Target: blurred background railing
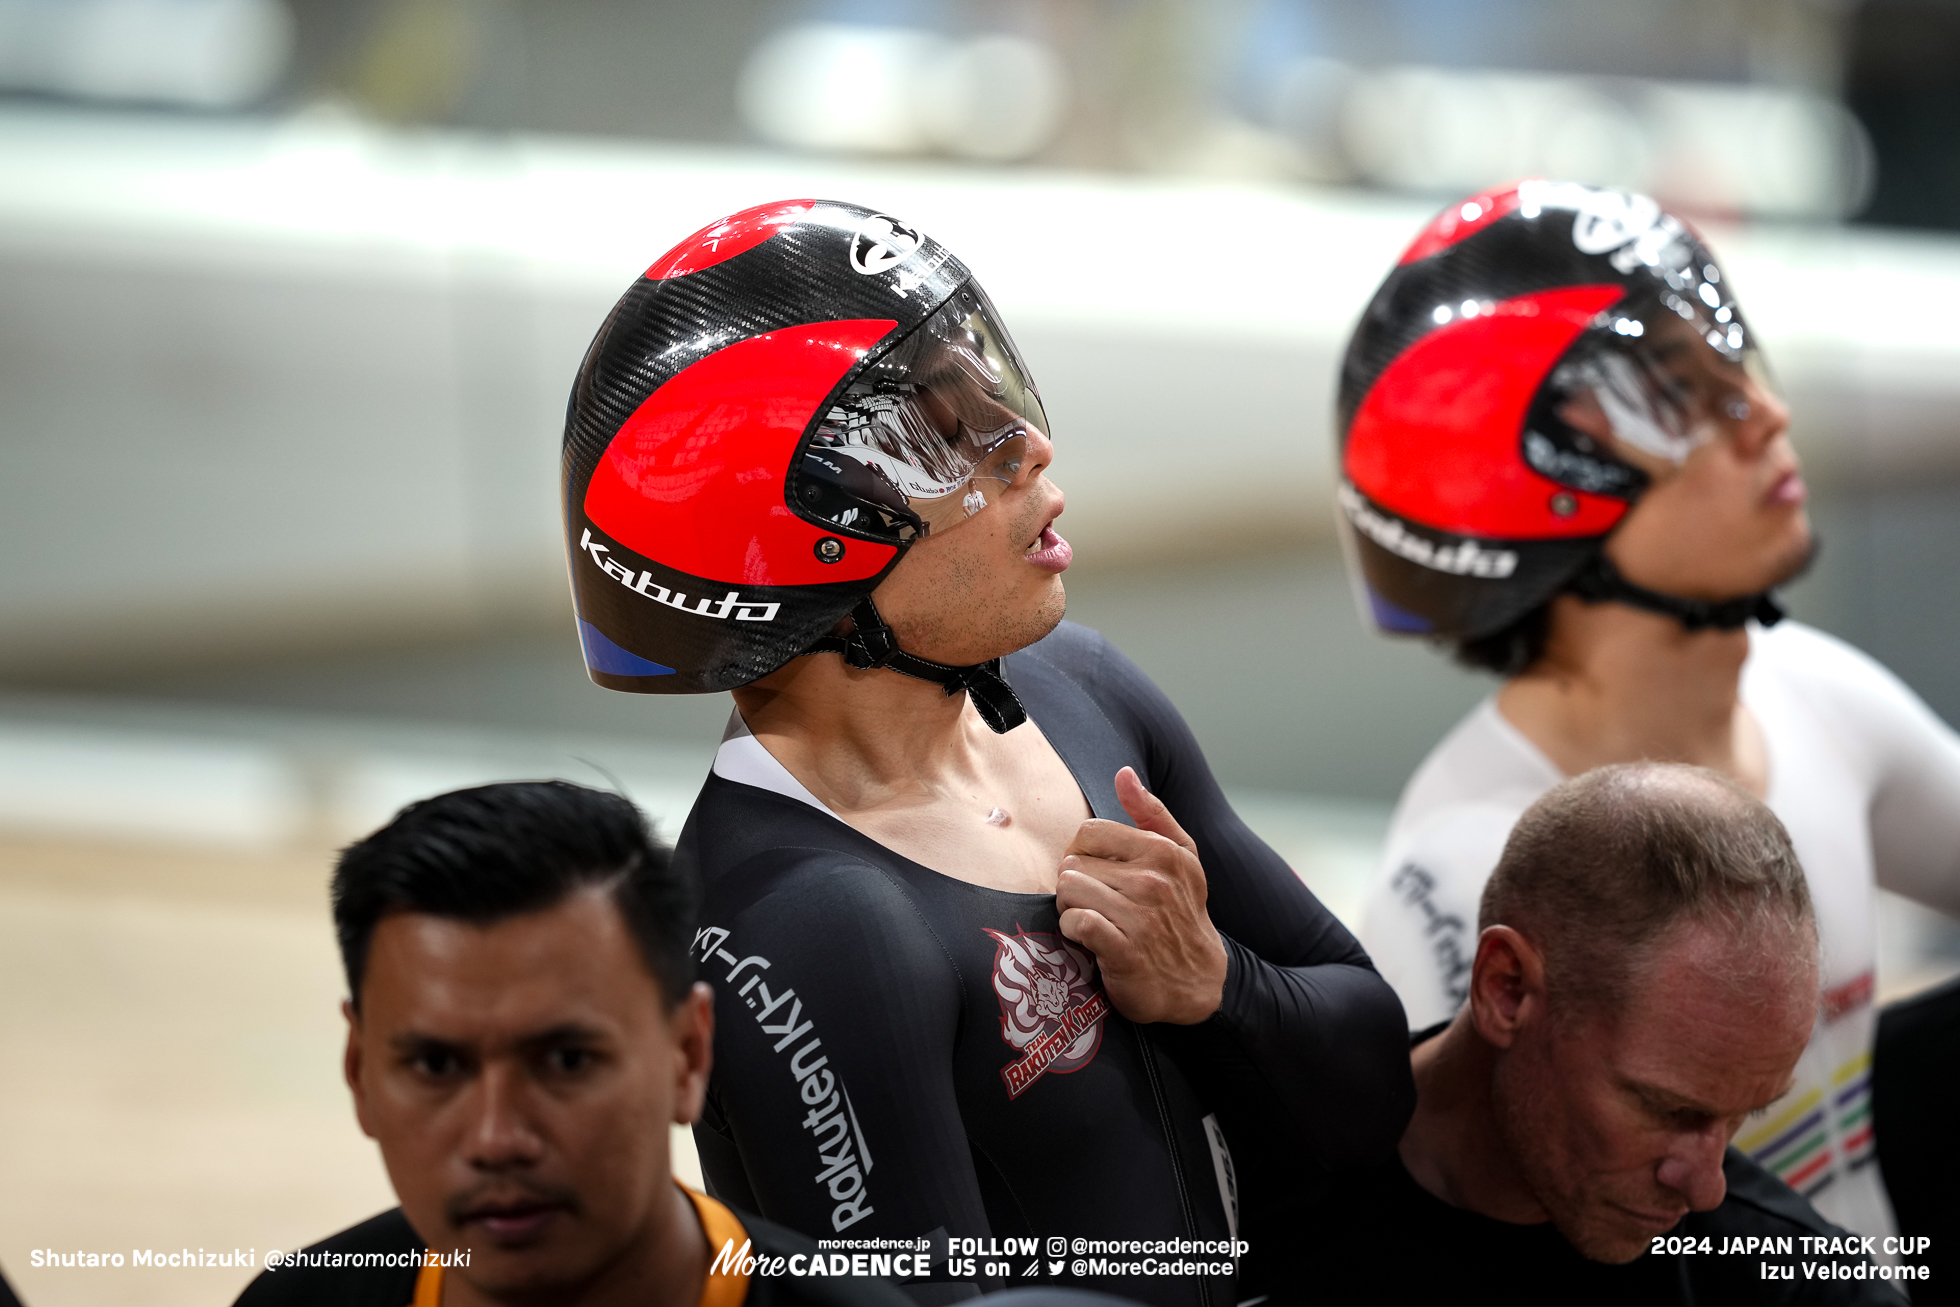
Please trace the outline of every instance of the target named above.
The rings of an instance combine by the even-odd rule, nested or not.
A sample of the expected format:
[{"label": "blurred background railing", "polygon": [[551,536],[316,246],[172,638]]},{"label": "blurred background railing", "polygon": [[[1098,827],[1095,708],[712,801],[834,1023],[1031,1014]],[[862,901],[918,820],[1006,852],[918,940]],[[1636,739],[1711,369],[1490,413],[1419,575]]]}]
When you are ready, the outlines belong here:
[{"label": "blurred background railing", "polygon": [[[414,797],[486,779],[553,774],[626,789],[675,832],[727,711],[725,700],[615,696],[586,683],[571,630],[554,499],[558,428],[569,379],[602,314],[659,250],[722,213],[784,195],[835,195],[904,215],[949,244],[979,273],[1013,328],[1047,396],[1069,508],[1071,616],[1104,629],[1172,693],[1245,812],[1337,910],[1351,914],[1396,790],[1427,747],[1489,687],[1420,646],[1379,642],[1358,625],[1331,536],[1332,375],[1347,329],[1398,250],[1442,202],[1534,172],[1646,188],[1694,218],[1726,261],[1793,409],[1825,551],[1791,596],[1798,615],[1857,642],[1960,721],[1960,231],[1960,7],[1937,0],[973,0],[0,0],[0,852],[1,1263],[36,1303],[220,1301],[242,1275],[155,1279],[28,1270],[30,1247],[290,1246],[356,1220],[388,1199],[335,1080],[338,981],[323,897],[329,853]],[[1960,926],[1888,899],[1880,984],[1897,993],[1960,967]]]}]

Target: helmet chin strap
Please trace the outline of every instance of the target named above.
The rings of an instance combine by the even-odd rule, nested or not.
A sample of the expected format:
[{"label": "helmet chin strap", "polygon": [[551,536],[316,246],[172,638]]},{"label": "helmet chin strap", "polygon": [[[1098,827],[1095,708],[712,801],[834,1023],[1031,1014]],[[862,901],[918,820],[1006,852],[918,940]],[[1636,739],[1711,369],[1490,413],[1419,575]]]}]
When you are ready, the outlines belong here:
[{"label": "helmet chin strap", "polygon": [[896,635],[867,596],[859,601],[851,613],[855,628],[848,636],[827,635],[814,642],[805,653],[833,652],[842,654],[849,665],[862,671],[880,667],[943,686],[948,697],[964,690],[986,725],[996,733],[1006,733],[1027,720],[1026,710],[1006,681],[999,674],[999,658],[971,666],[951,666],[899,651]]},{"label": "helmet chin strap", "polygon": [[1602,550],[1568,583],[1566,589],[1588,603],[1612,601],[1671,617],[1690,633],[1709,629],[1736,630],[1752,619],[1767,627],[1774,626],[1786,613],[1767,590],[1714,603],[1664,594],[1638,585],[1625,578]]}]

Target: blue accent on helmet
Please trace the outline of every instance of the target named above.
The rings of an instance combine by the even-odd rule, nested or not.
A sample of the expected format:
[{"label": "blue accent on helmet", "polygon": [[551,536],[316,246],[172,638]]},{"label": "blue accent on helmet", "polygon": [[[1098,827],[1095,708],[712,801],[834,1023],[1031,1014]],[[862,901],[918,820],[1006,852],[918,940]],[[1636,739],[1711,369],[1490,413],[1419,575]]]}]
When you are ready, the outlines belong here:
[{"label": "blue accent on helmet", "polygon": [[1383,597],[1370,585],[1366,590],[1374,622],[1383,630],[1405,634],[1429,634],[1435,630],[1434,624],[1428,619],[1399,607]]},{"label": "blue accent on helmet", "polygon": [[579,625],[582,648],[588,667],[595,671],[617,676],[656,676],[674,674],[674,669],[645,658],[618,645],[590,623],[580,619]]}]

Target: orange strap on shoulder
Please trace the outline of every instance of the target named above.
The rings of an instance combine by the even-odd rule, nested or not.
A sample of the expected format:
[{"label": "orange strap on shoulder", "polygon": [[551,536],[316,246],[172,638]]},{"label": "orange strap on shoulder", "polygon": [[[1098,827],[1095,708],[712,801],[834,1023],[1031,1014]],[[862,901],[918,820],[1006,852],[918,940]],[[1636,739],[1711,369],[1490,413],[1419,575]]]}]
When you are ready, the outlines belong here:
[{"label": "orange strap on shoulder", "polygon": [[694,1205],[710,1247],[711,1265],[705,1281],[699,1307],[739,1307],[745,1301],[749,1277],[742,1267],[738,1256],[745,1251],[750,1240],[746,1229],[730,1209],[713,1198],[682,1185],[683,1191]]},{"label": "orange strap on shoulder", "polygon": [[444,1268],[440,1261],[432,1259],[423,1264],[418,1274],[413,1298],[408,1307],[441,1307],[443,1290]]},{"label": "orange strap on shoulder", "polygon": [[[698,1307],[741,1307],[746,1297],[748,1277],[736,1259],[750,1241],[747,1231],[729,1208],[710,1197],[682,1186],[684,1192],[693,1204],[709,1243],[711,1259],[728,1250],[728,1261],[722,1262],[718,1271],[712,1260]],[[423,1265],[418,1274],[413,1298],[408,1307],[442,1307],[444,1268],[440,1262],[432,1260]]]}]

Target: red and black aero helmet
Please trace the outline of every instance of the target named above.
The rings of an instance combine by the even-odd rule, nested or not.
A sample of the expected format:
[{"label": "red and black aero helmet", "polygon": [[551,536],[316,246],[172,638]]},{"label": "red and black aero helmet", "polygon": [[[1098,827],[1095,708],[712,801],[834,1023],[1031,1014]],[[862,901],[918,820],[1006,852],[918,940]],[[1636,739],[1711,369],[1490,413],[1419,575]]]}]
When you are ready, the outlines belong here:
[{"label": "red and black aero helmet", "polygon": [[1036,389],[986,295],[950,251],[895,218],[838,201],[793,200],[754,207],[710,225],[669,250],[620,298],[587,352],[568,403],[561,483],[571,578],[584,656],[593,681],[612,689],[652,693],[710,693],[747,684],[809,650],[863,600],[859,628],[874,627],[868,665],[919,664],[954,692],[959,672],[898,654],[867,598],[916,538],[984,509],[1017,470],[1029,428],[1047,430]]},{"label": "red and black aero helmet", "polygon": [[1363,600],[1377,628],[1468,643],[1502,632],[1564,589],[1666,612],[1693,629],[1781,615],[1764,595],[1710,604],[1657,594],[1619,578],[1600,547],[1659,469],[1682,461],[1695,446],[1749,413],[1737,382],[1757,366],[1755,343],[1718,264],[1691,228],[1645,196],[1567,183],[1528,181],[1507,190],[1476,196],[1443,212],[1410,245],[1367,307],[1344,356],[1338,404],[1341,450],[1339,506]]}]

